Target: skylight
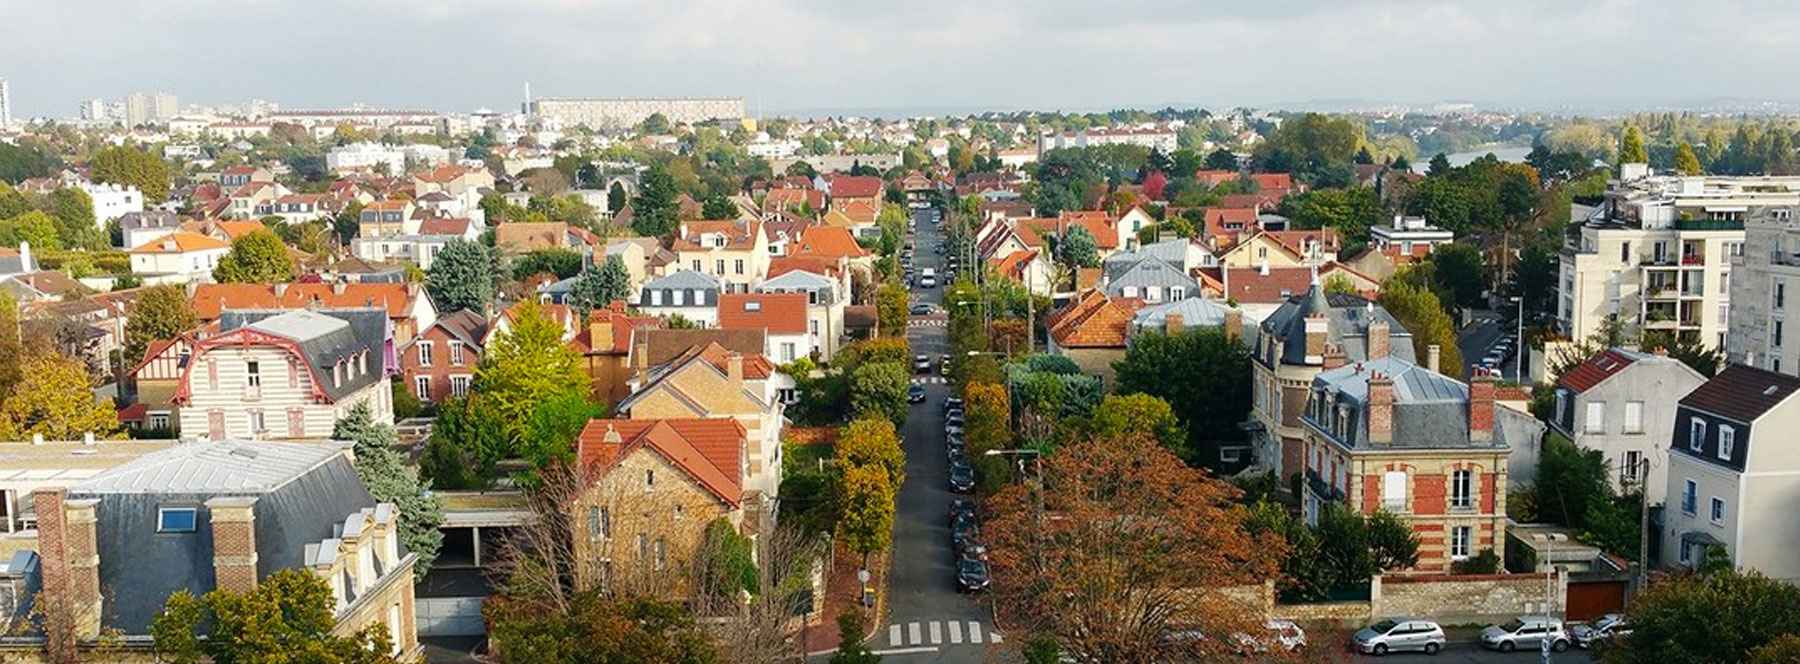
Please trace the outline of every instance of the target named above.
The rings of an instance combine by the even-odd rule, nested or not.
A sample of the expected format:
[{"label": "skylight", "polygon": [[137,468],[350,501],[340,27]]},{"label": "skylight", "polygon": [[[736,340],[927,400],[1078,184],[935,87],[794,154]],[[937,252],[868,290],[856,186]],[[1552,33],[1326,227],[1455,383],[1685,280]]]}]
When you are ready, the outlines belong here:
[{"label": "skylight", "polygon": [[1771,396],[1775,394],[1779,389],[1779,385],[1771,385],[1763,391],[1763,396]]}]

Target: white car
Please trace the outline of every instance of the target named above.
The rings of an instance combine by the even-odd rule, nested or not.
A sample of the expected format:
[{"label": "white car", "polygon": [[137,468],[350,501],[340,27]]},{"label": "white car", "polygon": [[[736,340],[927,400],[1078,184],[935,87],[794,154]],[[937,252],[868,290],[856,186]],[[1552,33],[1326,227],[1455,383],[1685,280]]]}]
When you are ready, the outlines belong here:
[{"label": "white car", "polygon": [[1544,642],[1550,642],[1552,651],[1563,652],[1572,644],[1561,620],[1544,616],[1523,616],[1501,624],[1487,627],[1480,633],[1480,642],[1483,647],[1509,653],[1516,649],[1535,650],[1541,648]]}]

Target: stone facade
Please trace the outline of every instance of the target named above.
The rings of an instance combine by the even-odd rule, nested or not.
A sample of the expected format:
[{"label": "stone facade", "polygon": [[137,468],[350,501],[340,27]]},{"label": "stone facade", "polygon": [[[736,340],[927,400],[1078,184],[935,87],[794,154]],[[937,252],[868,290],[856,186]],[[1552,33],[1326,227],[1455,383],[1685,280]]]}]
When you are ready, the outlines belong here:
[{"label": "stone facade", "polygon": [[[1547,612],[1545,574],[1463,575],[1418,577],[1373,577],[1370,583],[1370,601],[1293,604],[1275,604],[1272,590],[1264,607],[1266,617],[1304,622],[1341,622],[1358,624],[1385,617],[1416,616],[1448,624],[1497,622],[1522,615],[1541,614]],[[1558,575],[1548,589],[1560,606],[1568,588],[1568,575]]]},{"label": "stone facade", "polygon": [[574,507],[574,545],[578,586],[617,585],[624,590],[653,588],[683,596],[688,590],[687,568],[709,522],[722,516],[738,526],[742,511],[722,501],[650,445],[636,447],[613,466],[594,476]]}]

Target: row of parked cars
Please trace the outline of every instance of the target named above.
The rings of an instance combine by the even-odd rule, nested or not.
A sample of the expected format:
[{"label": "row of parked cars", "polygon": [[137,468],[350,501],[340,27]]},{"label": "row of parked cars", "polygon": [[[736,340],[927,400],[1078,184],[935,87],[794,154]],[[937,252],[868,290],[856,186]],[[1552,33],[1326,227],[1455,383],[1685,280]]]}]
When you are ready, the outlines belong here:
[{"label": "row of parked cars", "polygon": [[[980,592],[987,588],[991,580],[986,547],[980,543],[981,532],[974,502],[969,498],[955,498],[949,508],[950,546],[957,590],[964,592]],[[968,494],[974,490],[975,477],[963,438],[964,412],[962,399],[950,396],[944,403],[946,451],[950,467],[948,480],[951,490],[960,494]]]},{"label": "row of parked cars", "polygon": [[1484,357],[1480,361],[1480,365],[1486,369],[1495,369],[1502,365],[1517,352],[1517,337],[1512,334],[1506,334],[1500,338]]},{"label": "row of parked cars", "polygon": [[[1521,616],[1505,623],[1487,626],[1479,634],[1478,641],[1483,648],[1505,652],[1520,650],[1541,650],[1547,642],[1551,651],[1562,652],[1571,647],[1592,648],[1630,633],[1630,625],[1622,614],[1609,614],[1589,623],[1566,626],[1560,619],[1546,616]],[[1357,652],[1379,656],[1394,652],[1422,652],[1435,655],[1445,647],[1447,640],[1444,630],[1434,621],[1417,618],[1390,618],[1359,630],[1352,639]]]}]

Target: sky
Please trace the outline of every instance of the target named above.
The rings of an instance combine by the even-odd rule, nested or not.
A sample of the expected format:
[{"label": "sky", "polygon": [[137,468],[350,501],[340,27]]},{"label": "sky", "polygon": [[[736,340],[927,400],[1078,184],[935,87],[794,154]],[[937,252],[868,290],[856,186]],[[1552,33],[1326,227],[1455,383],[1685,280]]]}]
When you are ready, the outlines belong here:
[{"label": "sky", "polygon": [[232,104],[260,97],[290,110],[336,108],[358,103],[380,108],[456,111],[517,108],[527,81],[536,96],[742,96],[752,114],[804,109],[959,108],[1078,110],[1175,105],[1221,108],[1346,99],[1421,104],[1450,100],[1533,108],[1679,104],[1718,98],[1800,101],[1800,78],[1787,69],[1800,55],[1800,3],[1771,0],[1650,1],[1646,0],[1359,1],[1243,0],[649,0],[0,0],[0,77],[10,81],[16,117],[71,117],[85,98],[117,98],[134,91],[170,91],[188,104]]}]

